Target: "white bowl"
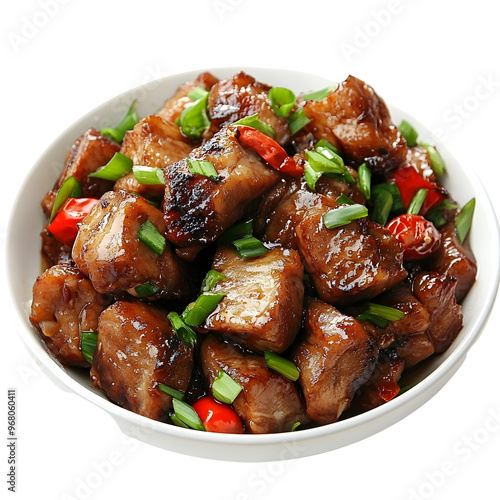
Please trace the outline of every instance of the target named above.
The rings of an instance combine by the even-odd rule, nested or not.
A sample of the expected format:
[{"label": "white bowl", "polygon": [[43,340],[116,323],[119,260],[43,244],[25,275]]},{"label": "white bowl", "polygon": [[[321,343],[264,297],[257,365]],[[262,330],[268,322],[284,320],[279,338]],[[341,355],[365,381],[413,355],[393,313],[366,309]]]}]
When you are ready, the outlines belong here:
[{"label": "white bowl", "polygon": [[[499,230],[492,206],[484,189],[472,171],[463,167],[453,158],[442,144],[436,143],[447,165],[449,173],[444,182],[456,201],[463,205],[473,197],[477,198],[476,211],[470,237],[471,245],[478,263],[477,280],[463,304],[464,326],[458,337],[446,352],[429,360],[418,369],[413,377],[414,387],[388,403],[361,415],[321,427],[288,433],[263,435],[236,435],[199,432],[151,420],[119,407],[111,402],[91,385],[87,372],[62,366],[49,352],[28,319],[33,284],[40,271],[40,231],[44,222],[40,202],[45,193],[51,188],[62,166],[65,154],[75,139],[86,129],[92,126],[98,128],[120,121],[132,100],[136,97],[139,116],[155,113],[182,83],[195,78],[202,71],[194,71],[157,80],[131,90],[103,104],[80,119],[52,143],[29,172],[13,207],[7,235],[6,257],[9,287],[14,307],[16,328],[34,357],[45,366],[51,378],[64,389],[74,392],[111,414],[125,433],[142,441],[173,451],[200,457],[237,461],[266,461],[297,458],[329,451],[363,439],[388,427],[417,409],[439,391],[456,371],[464,360],[467,352],[480,335],[493,305],[499,280]],[[253,68],[243,69],[259,80],[275,86],[284,86],[298,92],[320,89],[333,83],[320,77],[294,71]],[[398,124],[404,117],[414,125],[422,139],[435,143],[430,132],[401,110],[390,107],[394,123]],[[229,77],[243,68],[217,68],[208,70],[220,78]]]}]

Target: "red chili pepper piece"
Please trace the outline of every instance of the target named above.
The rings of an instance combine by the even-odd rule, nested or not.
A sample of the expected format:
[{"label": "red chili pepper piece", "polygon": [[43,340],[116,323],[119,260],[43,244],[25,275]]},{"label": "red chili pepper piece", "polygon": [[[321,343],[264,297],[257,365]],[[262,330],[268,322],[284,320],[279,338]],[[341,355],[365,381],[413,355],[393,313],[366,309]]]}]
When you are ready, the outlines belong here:
[{"label": "red chili pepper piece", "polygon": [[441,240],[441,233],[437,230],[432,222],[419,215],[402,214],[389,222],[386,227],[396,238],[402,244],[404,251],[404,260],[417,260],[425,258],[429,256],[439,248]]},{"label": "red chili pepper piece", "polygon": [[204,424],[206,430],[210,432],[227,433],[243,433],[243,425],[238,415],[230,405],[220,402],[209,396],[204,396],[193,404],[193,407]]},{"label": "red chili pepper piece", "polygon": [[275,141],[271,138],[263,133],[253,128],[245,126],[237,126],[239,142],[244,146],[254,150],[268,163],[275,169],[281,172],[294,176],[302,176],[304,172],[303,168],[296,164],[295,160],[287,154],[285,150]]},{"label": "red chili pepper piece", "polygon": [[441,187],[436,184],[426,180],[412,167],[403,167],[395,171],[394,176],[396,184],[400,192],[402,201],[405,207],[407,209],[413,197],[413,196],[417,190],[423,188],[429,191],[419,212],[420,215],[424,215],[429,210],[438,204],[446,198]]},{"label": "red chili pepper piece", "polygon": [[398,384],[394,382],[388,381],[382,381],[377,387],[379,395],[383,400],[387,402],[391,400],[399,394],[400,388]]},{"label": "red chili pepper piece", "polygon": [[99,200],[95,198],[68,198],[47,229],[57,240],[69,246],[72,246],[76,237],[78,232],[78,228],[77,224],[81,222],[90,212],[94,206]]}]

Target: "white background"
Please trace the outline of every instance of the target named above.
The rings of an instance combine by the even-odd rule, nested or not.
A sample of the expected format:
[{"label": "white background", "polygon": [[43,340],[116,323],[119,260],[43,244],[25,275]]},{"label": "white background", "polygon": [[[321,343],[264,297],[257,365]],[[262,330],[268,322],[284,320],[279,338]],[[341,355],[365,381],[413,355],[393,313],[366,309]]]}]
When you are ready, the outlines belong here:
[{"label": "white background", "polygon": [[[490,0],[469,2],[418,0],[388,0],[345,2],[245,0],[167,1],[26,0],[2,3],[0,16],[2,63],[1,91],[2,185],[0,230],[3,244],[9,209],[22,179],[36,159],[63,130],[88,111],[117,94],[156,78],[188,70],[227,66],[263,66],[307,71],[338,81],[352,73],[370,83],[380,95],[444,137],[444,142],[458,160],[479,172],[499,215],[500,211],[499,138],[500,84],[498,17]],[[227,463],[187,457],[124,438],[112,418],[83,399],[57,389],[33,362],[11,325],[7,298],[2,299],[2,385],[0,414],[7,415],[6,390],[15,387],[18,394],[18,466],[17,499],[53,499],[166,498],[243,499],[310,498],[321,492],[322,499],[371,498],[389,500],[499,498],[500,428],[487,425],[492,414],[500,415],[498,303],[483,334],[454,378],[428,403],[396,425],[357,444],[318,456],[284,462],[254,463]],[[6,492],[7,449],[0,446],[1,496]],[[6,417],[1,416],[0,435],[6,434]]]}]

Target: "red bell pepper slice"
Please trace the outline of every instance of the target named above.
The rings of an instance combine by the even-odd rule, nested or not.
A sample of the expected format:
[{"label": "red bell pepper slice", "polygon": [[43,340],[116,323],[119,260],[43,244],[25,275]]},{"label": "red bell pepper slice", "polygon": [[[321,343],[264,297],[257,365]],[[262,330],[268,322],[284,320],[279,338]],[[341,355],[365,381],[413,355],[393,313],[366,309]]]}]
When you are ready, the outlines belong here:
[{"label": "red bell pepper slice", "polygon": [[254,150],[268,163],[275,169],[280,172],[295,176],[302,176],[304,172],[303,167],[297,165],[293,157],[289,156],[283,148],[275,141],[265,134],[251,127],[237,125],[236,127],[238,131],[237,137],[240,143],[244,146]]},{"label": "red bell pepper slice", "polygon": [[47,226],[47,230],[59,241],[71,247],[73,244],[78,232],[78,228],[77,224],[81,222],[90,212],[94,206],[99,200],[96,198],[68,198],[51,223]]},{"label": "red bell pepper slice", "polygon": [[425,179],[412,167],[410,166],[400,168],[394,172],[394,179],[400,192],[402,201],[405,207],[407,209],[414,195],[417,190],[423,188],[429,190],[419,212],[420,215],[424,215],[425,213],[445,199],[446,197],[443,193],[443,188]]}]

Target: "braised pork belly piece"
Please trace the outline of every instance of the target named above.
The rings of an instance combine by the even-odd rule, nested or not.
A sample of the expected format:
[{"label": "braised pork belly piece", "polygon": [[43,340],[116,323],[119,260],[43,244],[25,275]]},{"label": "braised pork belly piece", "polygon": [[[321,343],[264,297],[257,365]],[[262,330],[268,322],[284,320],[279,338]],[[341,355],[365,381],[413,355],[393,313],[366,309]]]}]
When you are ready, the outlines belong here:
[{"label": "braised pork belly piece", "polygon": [[305,318],[305,338],[298,345],[293,355],[292,359],[300,371],[298,382],[303,392],[308,416],[317,424],[327,424],[337,421],[340,416],[349,406],[356,390],[368,380],[374,369],[378,354],[378,347],[359,322],[352,317],[340,313],[336,308],[319,300],[311,300],[307,307]]},{"label": "braised pork belly piece", "polygon": [[338,147],[346,157],[358,165],[366,161],[372,170],[382,173],[389,172],[405,162],[407,147],[406,142],[396,126],[392,123],[389,111],[385,103],[375,92],[372,87],[355,77],[349,76],[344,82],[340,83],[336,90],[329,93],[326,98],[316,101],[306,101],[303,109],[306,115],[311,121],[307,127],[317,140],[323,138]]},{"label": "braised pork belly piece", "polygon": [[216,309],[210,314],[202,325],[202,329],[237,337],[244,345],[257,350],[272,350],[280,353],[287,349],[295,339],[301,325],[304,290],[303,277],[303,267],[297,251],[274,248],[261,256],[246,260],[239,256],[229,247],[221,247],[216,253],[212,267],[226,277],[213,288],[213,293],[226,293],[225,297],[220,301]]},{"label": "braised pork belly piece", "polygon": [[233,402],[235,410],[243,421],[247,432],[257,434],[283,432],[290,431],[296,423],[304,424],[309,421],[301,398],[294,383],[281,375],[267,368],[264,356],[247,352],[229,340],[211,335],[204,340],[201,349],[201,357],[202,369],[210,388],[221,369],[244,388]]},{"label": "braised pork belly piece", "polygon": [[[230,127],[224,129],[210,140],[191,152],[187,158],[167,167],[165,171],[165,194],[163,206],[168,239],[178,247],[178,255],[187,260],[193,260],[201,249],[218,238],[222,232],[240,219],[249,205],[271,187],[280,177],[276,171],[264,164],[263,160],[253,151],[240,145],[236,136],[236,130]],[[192,161],[207,161],[213,164],[218,177],[214,179],[201,175],[193,174],[188,164]]]},{"label": "braised pork belly piece", "polygon": [[120,145],[108,138],[102,135],[95,128],[90,128],[77,138],[66,155],[64,167],[53,187],[45,196],[42,202],[42,207],[47,215],[51,212],[58,190],[66,179],[71,176],[75,177],[79,182],[82,189],[82,197],[94,197],[98,198],[107,191],[112,190],[113,182],[95,178],[89,178],[88,175],[94,172],[100,167],[107,164],[114,154],[119,151]]},{"label": "braised pork belly piece", "polygon": [[100,314],[111,302],[110,298],[97,292],[88,278],[72,263],[54,265],[42,273],[37,279],[33,288],[33,297],[29,319],[41,334],[44,341],[52,353],[61,363],[71,366],[89,367],[89,364],[82,355],[80,349],[81,331],[96,331]]},{"label": "braised pork belly piece", "polygon": [[125,291],[137,296],[136,287],[149,283],[157,291],[148,298],[183,299],[191,293],[190,277],[192,273],[188,271],[186,265],[176,257],[167,240],[160,256],[147,244],[138,237],[143,224],[148,220],[164,240],[166,229],[162,212],[148,203],[144,198],[121,191],[112,191],[105,194],[81,224],[72,251],[72,257],[80,270],[90,278],[94,287],[102,293]]},{"label": "braised pork belly piece", "polygon": [[180,341],[174,332],[165,312],[141,302],[132,302],[118,301],[103,311],[99,319],[97,345],[94,354],[90,376],[95,387],[103,390],[110,400],[125,408],[152,419],[165,421],[172,406],[172,398],[157,387],[161,383],[182,392],[187,390],[193,366],[193,350]]}]

